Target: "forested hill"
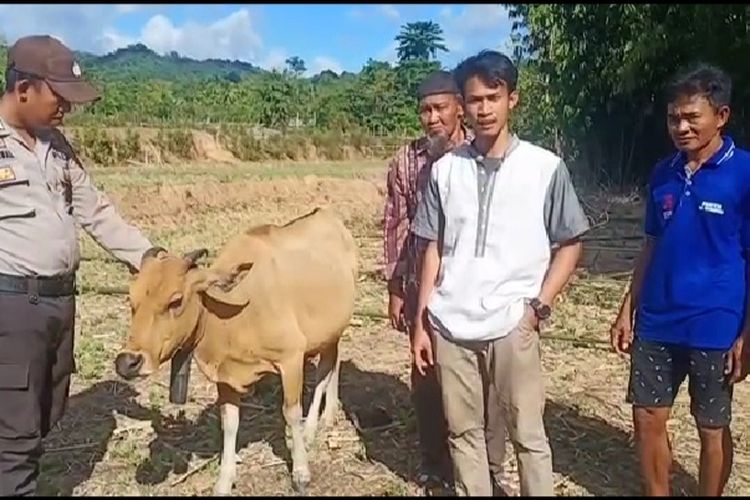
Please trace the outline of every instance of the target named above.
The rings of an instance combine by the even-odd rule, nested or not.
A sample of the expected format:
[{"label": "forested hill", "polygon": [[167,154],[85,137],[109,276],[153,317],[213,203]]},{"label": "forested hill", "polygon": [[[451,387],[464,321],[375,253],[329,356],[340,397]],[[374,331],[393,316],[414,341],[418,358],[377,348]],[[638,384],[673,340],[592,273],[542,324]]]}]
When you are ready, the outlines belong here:
[{"label": "forested hill", "polygon": [[[740,147],[750,147],[750,65],[743,64],[750,50],[750,7],[740,4],[643,4],[507,4],[517,51],[513,55],[519,67],[519,106],[514,110],[511,125],[520,136],[558,152],[581,172],[604,184],[628,185],[646,179],[654,162],[673,150],[666,129],[665,83],[677,70],[701,61],[723,67],[733,79],[732,113],[727,130]],[[310,77],[304,60],[295,56],[287,58],[283,71],[270,72],[240,61],[197,61],[174,54],[160,55],[140,44],[100,57],[82,56],[84,68],[105,96],[93,106],[87,106],[68,119],[69,125],[122,126],[128,125],[197,128],[231,124],[252,125],[310,135],[321,132],[352,136],[366,135],[415,136],[420,130],[417,113],[416,88],[427,74],[442,66],[440,55],[448,51],[441,26],[432,20],[404,23],[396,37],[397,62],[368,59],[356,73],[337,74],[329,71]],[[0,63],[4,62],[4,47],[0,46]]]},{"label": "forested hill", "polygon": [[[181,55],[174,51],[168,54],[159,54],[144,44],[138,43],[114,51],[105,55],[99,56],[90,53],[75,51],[85,69],[105,80],[151,80],[180,81],[188,79],[207,80],[227,80],[235,83],[249,76],[267,73],[267,71],[250,63],[237,60],[214,59],[198,60]],[[330,70],[325,70],[308,78],[314,83],[355,77],[354,73],[345,72],[338,74]],[[304,60],[293,57],[286,64],[294,70],[304,72]]]},{"label": "forested hill", "polygon": [[181,55],[175,52],[165,55],[159,54],[143,44],[137,44],[122,48],[102,56],[79,52],[81,63],[88,72],[95,73],[108,80],[117,79],[127,80],[132,79],[142,80],[147,79],[157,79],[171,81],[183,80],[187,78],[210,79],[218,78],[237,81],[245,76],[259,73],[263,70],[247,62],[212,59],[200,61]]}]

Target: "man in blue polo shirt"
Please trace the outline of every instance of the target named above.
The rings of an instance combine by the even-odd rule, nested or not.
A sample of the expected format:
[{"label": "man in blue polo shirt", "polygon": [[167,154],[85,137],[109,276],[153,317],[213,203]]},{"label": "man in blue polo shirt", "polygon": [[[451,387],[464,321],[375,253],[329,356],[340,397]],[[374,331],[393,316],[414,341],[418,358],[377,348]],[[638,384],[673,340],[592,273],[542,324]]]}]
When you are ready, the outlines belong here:
[{"label": "man in blue polo shirt", "polygon": [[[668,86],[667,125],[677,152],[656,164],[649,183],[645,220],[646,241],[635,268],[630,290],[626,295],[611,333],[612,347],[621,354],[630,353],[631,361],[628,401],[633,404],[633,419],[646,495],[670,495],[669,474],[672,461],[666,425],[675,396],[687,376],[692,412],[697,425],[701,441],[699,495],[720,496],[731,472],[733,449],[730,429],[732,397],[732,385],[746,377],[746,356],[744,345],[750,333],[750,325],[745,314],[747,298],[747,252],[750,247],[750,153],[737,147],[731,138],[721,133],[730,115],[731,80],[723,71],[712,66],[701,65],[675,77]],[[634,313],[636,317],[634,336],[631,326]]]}]

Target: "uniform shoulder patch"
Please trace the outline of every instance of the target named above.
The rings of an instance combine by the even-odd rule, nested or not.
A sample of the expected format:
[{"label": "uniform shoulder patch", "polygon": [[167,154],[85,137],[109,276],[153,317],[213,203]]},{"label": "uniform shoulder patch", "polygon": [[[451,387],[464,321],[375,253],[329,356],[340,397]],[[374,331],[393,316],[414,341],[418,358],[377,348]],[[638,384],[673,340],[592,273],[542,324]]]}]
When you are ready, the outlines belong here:
[{"label": "uniform shoulder patch", "polygon": [[0,183],[10,182],[16,180],[16,176],[15,172],[13,168],[9,166],[0,167]]},{"label": "uniform shoulder patch", "polygon": [[67,162],[69,158],[66,154],[55,149],[51,149],[51,155],[56,159],[65,162]]}]

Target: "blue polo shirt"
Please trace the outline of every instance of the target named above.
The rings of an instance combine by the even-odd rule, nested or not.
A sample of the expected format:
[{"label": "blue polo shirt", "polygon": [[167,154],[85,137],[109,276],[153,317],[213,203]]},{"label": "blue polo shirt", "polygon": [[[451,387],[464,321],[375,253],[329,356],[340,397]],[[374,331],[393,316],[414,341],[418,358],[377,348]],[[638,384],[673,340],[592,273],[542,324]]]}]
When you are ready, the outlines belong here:
[{"label": "blue polo shirt", "polygon": [[657,164],[652,174],[646,204],[645,233],[654,239],[654,253],[645,274],[639,307],[637,311],[636,334],[642,339],[704,349],[729,349],[740,332],[743,324],[746,289],[746,253],[750,246],[750,153],[735,146],[732,138],[724,137],[722,148],[692,176],[686,168],[687,161],[684,153],[679,152]]}]

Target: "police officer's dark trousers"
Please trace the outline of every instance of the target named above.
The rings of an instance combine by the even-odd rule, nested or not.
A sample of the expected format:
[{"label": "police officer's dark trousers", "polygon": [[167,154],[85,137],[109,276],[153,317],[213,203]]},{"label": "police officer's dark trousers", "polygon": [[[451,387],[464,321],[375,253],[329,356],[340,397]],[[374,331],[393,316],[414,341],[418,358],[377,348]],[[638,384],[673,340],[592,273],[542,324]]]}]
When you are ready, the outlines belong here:
[{"label": "police officer's dark trousers", "polygon": [[61,283],[57,280],[40,280],[29,281],[0,275],[0,496],[23,496],[36,494],[40,458],[43,451],[42,440],[61,417],[65,409],[69,392],[70,376],[74,369],[74,332],[75,298],[72,282]]}]

